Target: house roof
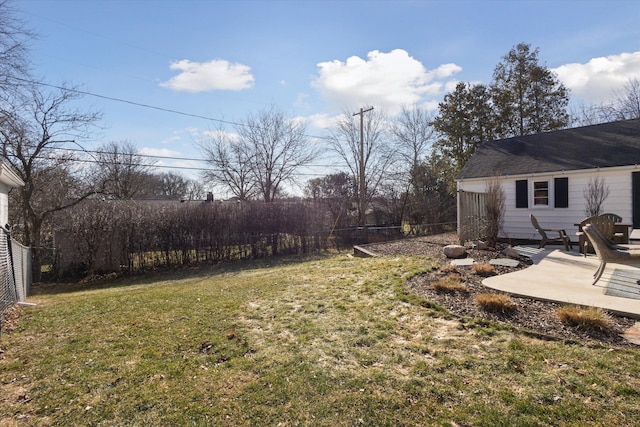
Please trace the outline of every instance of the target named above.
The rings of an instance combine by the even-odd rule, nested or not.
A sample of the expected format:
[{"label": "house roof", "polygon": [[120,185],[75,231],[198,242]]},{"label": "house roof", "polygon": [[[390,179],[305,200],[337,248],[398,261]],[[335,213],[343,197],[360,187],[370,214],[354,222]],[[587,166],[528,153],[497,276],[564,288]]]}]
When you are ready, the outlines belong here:
[{"label": "house roof", "polygon": [[14,170],[8,164],[1,160],[0,161],[0,183],[7,185],[9,187],[15,188],[24,186],[25,184],[24,182]]},{"label": "house roof", "polygon": [[482,143],[457,176],[457,180],[464,179],[486,177],[498,175],[513,175],[613,167],[640,164],[640,119],[634,119],[575,128],[547,132],[498,140]]}]

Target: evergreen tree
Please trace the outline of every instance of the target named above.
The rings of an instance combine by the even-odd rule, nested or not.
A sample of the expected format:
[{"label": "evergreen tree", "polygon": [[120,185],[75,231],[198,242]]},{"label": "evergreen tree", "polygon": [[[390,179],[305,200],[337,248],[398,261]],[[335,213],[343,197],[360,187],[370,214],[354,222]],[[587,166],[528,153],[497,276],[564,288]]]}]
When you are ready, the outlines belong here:
[{"label": "evergreen tree", "polygon": [[532,50],[530,44],[520,43],[508,52],[494,70],[493,81],[490,88],[493,104],[497,118],[497,136],[504,138],[514,136],[532,134],[566,127],[569,123],[569,116],[567,109],[569,98],[567,89],[550,70],[538,64],[538,48]]},{"label": "evergreen tree", "polygon": [[473,85],[459,82],[454,91],[446,95],[443,102],[439,104],[439,113],[433,122],[433,126],[440,135],[440,139],[437,141],[436,148],[444,155],[452,159],[457,169],[461,168],[468,160],[479,144],[484,141],[495,139],[495,117],[492,108],[490,93],[487,87],[483,85]]}]

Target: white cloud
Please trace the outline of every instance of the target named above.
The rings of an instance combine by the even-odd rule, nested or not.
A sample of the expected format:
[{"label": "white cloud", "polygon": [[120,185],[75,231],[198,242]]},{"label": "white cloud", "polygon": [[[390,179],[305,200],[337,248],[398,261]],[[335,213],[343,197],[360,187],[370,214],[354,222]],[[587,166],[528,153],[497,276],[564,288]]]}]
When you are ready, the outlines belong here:
[{"label": "white cloud", "polygon": [[334,127],[337,123],[339,116],[330,116],[326,114],[314,114],[307,118],[308,122],[313,126],[320,129],[330,129]]},{"label": "white cloud", "polygon": [[575,63],[566,64],[552,70],[557,74],[560,81],[571,90],[572,97],[578,97],[583,99],[588,103],[596,103],[605,102],[611,99],[613,92],[621,90],[628,80],[640,76],[640,51],[631,53],[624,53],[602,57],[594,58],[585,64]]},{"label": "white cloud", "polygon": [[313,80],[313,85],[325,99],[335,107],[341,108],[357,105],[378,105],[393,114],[400,110],[402,105],[416,104],[435,98],[441,98],[448,79],[460,71],[461,67],[455,64],[444,64],[433,70],[427,70],[422,63],[409,55],[405,50],[395,49],[388,53],[375,50],[368,53],[366,60],[353,55],[344,62],[337,60],[317,64],[320,75]]},{"label": "white cloud", "polygon": [[213,60],[201,63],[187,60],[181,60],[171,64],[169,69],[180,71],[178,75],[165,82],[160,83],[160,86],[179,91],[193,92],[194,93],[215,90],[232,90],[236,91],[246,89],[252,87],[255,79],[250,72],[250,67],[242,64],[233,63],[223,60]]}]

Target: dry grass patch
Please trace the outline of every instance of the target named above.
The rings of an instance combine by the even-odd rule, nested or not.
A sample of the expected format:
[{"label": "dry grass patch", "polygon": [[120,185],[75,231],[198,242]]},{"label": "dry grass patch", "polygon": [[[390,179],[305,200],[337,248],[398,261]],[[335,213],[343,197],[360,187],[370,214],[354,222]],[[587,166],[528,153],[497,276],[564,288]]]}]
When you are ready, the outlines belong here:
[{"label": "dry grass patch", "polygon": [[454,264],[443,264],[439,269],[440,272],[445,273],[457,273],[458,271],[457,266]]},{"label": "dry grass patch", "polygon": [[487,263],[484,263],[480,264],[473,264],[473,271],[476,275],[483,276],[488,276],[493,275],[495,274],[495,270],[493,266],[491,264]]},{"label": "dry grass patch", "polygon": [[458,275],[450,275],[432,283],[432,287],[439,292],[447,292],[451,293],[458,292],[467,292],[468,290],[467,286],[461,282],[462,277]]},{"label": "dry grass patch", "polygon": [[507,314],[514,311],[516,309],[516,305],[511,299],[508,295],[492,293],[485,293],[479,294],[476,298],[476,302],[483,310],[494,313],[498,313]]},{"label": "dry grass patch", "polygon": [[583,307],[572,305],[562,307],[557,310],[557,315],[562,322],[568,325],[589,331],[606,331],[610,329],[611,325],[611,319],[602,309],[593,307]]},{"label": "dry grass patch", "polygon": [[0,364],[0,386],[8,392],[0,395],[0,425],[329,425],[339,427],[357,425],[546,425],[561,422],[567,425],[627,425],[638,416],[640,353],[634,350],[593,347],[540,340],[516,334],[491,322],[467,321],[448,316],[417,296],[412,298],[402,284],[409,277],[434,270],[431,261],[417,257],[380,257],[365,259],[334,255],[320,259],[246,262],[234,267],[195,270],[193,275],[125,278],[116,286],[39,295],[36,308],[25,309],[17,328],[3,336]]}]

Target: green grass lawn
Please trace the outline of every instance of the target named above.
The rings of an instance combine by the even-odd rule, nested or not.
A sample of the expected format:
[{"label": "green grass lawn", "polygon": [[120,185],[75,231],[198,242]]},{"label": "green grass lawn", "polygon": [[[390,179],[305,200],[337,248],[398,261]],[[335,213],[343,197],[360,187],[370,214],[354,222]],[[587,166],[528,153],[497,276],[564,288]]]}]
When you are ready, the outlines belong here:
[{"label": "green grass lawn", "polygon": [[0,360],[0,425],[221,425],[325,426],[377,425],[518,426],[535,425],[635,425],[640,419],[640,351],[539,340],[492,324],[457,319],[404,291],[403,280],[433,267],[428,259],[403,257],[362,259],[338,255],[301,260],[283,259],[119,280],[93,288],[74,287],[62,292],[36,295],[29,300],[38,306],[24,309],[17,329],[2,334]]}]

